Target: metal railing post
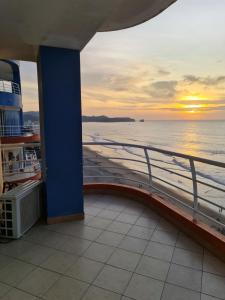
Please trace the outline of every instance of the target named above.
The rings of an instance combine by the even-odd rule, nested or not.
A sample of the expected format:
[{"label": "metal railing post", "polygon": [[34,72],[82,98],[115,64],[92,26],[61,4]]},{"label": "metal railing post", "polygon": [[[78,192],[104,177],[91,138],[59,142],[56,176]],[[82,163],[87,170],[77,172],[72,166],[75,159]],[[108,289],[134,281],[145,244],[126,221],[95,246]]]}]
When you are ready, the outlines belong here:
[{"label": "metal railing post", "polygon": [[194,161],[192,158],[189,159],[191,171],[192,176],[193,192],[193,219],[196,220],[196,215],[198,211],[198,189],[197,184],[196,171]]},{"label": "metal railing post", "polygon": [[149,177],[149,184],[151,187],[153,183],[152,180],[152,175],[151,166],[150,159],[149,157],[147,148],[144,148],[144,151],[147,164]]}]

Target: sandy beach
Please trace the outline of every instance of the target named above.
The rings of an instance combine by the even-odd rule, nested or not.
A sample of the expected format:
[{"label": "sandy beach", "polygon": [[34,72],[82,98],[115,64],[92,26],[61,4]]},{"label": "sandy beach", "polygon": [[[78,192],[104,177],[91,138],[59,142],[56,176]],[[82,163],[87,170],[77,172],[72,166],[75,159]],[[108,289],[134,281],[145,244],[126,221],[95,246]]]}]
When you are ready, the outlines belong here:
[{"label": "sandy beach", "polygon": [[148,176],[131,170],[127,167],[120,163],[110,160],[94,151],[89,149],[86,146],[84,149],[84,183],[93,182],[107,182],[125,184],[144,189],[162,196],[165,198],[165,195],[156,190],[159,189],[167,193],[172,193],[173,196],[182,197],[185,203],[191,204],[189,200],[185,198],[185,193],[181,191],[178,193],[174,190],[168,188],[158,183],[153,181],[153,185],[156,189],[150,187],[149,184],[149,180]]},{"label": "sandy beach", "polygon": [[[137,187],[147,187],[148,181],[148,177],[146,176],[132,171],[118,162],[112,161],[94,151],[91,150],[86,147],[84,149],[84,182],[103,182],[124,183],[130,184]],[[142,182],[144,184],[137,183],[137,181]],[[129,179],[131,180],[126,180],[126,178]]]}]

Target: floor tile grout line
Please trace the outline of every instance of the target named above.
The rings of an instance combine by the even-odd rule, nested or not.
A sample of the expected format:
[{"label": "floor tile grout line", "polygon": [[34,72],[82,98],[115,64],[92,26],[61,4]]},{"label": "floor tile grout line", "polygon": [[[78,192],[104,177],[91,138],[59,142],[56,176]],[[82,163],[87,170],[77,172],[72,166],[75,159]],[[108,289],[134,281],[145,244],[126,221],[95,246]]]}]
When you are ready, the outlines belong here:
[{"label": "floor tile grout line", "polygon": [[[109,292],[116,294],[120,296],[122,295],[122,294],[116,291],[113,291],[109,289],[104,288],[94,284],[93,282],[91,285],[90,283],[90,287],[88,289],[92,287],[95,287],[103,290]],[[82,299],[85,295],[84,294],[80,300],[82,300]],[[93,300],[95,300],[94,298]]]},{"label": "floor tile grout line", "polygon": [[[101,212],[105,210],[106,209],[102,209],[97,215],[90,215],[88,216],[93,216],[93,218],[99,217],[100,218],[108,220],[113,220],[115,223],[115,221],[127,224],[134,226],[135,226],[135,225],[140,227],[149,228],[149,227],[138,225],[136,224],[141,217],[143,216],[143,212],[137,215],[138,214],[129,214],[127,213],[128,215],[133,216],[137,216],[138,218],[135,223],[131,223],[133,224],[127,222],[119,221],[117,220],[118,216],[114,218],[113,219],[100,216],[99,215]],[[88,223],[86,224],[81,224],[81,226],[84,225],[82,226],[87,226],[94,228],[101,229],[97,227],[93,227],[89,225],[88,224]],[[170,231],[164,230],[159,228],[157,228],[157,230],[167,232],[172,232]],[[161,222],[160,220],[153,229],[158,226]],[[124,210],[126,211],[126,207]],[[147,215],[145,218],[147,219]],[[122,211],[120,214],[123,213]],[[156,220],[158,219],[153,219]],[[51,230],[50,228],[49,230]]]},{"label": "floor tile grout line", "polygon": [[61,279],[62,275],[60,275],[60,277],[49,287],[43,295],[41,295],[41,298],[43,296],[43,298],[46,294],[47,296],[47,294],[52,287]]},{"label": "floor tile grout line", "polygon": [[[16,256],[12,256],[4,254],[6,256],[11,258],[25,263],[28,264],[32,265],[36,267],[40,267],[42,263],[44,263],[45,260],[39,264],[35,264],[30,262],[26,260]],[[59,252],[73,256],[73,255],[76,256],[81,256],[77,254],[73,254],[56,248],[47,247],[46,245],[46,248],[54,250],[58,252]],[[48,259],[53,255],[55,254],[53,254],[51,255],[46,259]],[[40,244],[34,244],[37,245],[42,245]]]},{"label": "floor tile grout line", "polygon": [[[58,270],[58,272],[55,270],[48,268],[44,266],[41,265],[44,264],[46,262],[47,262],[48,259],[41,264],[40,267],[41,268],[48,271],[54,272],[61,275],[65,275],[68,270],[74,265],[78,262],[77,261],[83,256],[79,256],[77,255],[76,257],[74,256],[76,259],[74,263],[68,267],[66,268],[64,272],[59,272]],[[63,252],[65,254],[69,254],[64,252]],[[54,256],[54,255],[55,254],[51,255]]]},{"label": "floor tile grout line", "polygon": [[[104,232],[102,231],[107,231],[124,235],[124,234],[138,239],[150,241],[150,240],[145,239],[135,236],[128,235],[128,232],[123,234],[123,233],[116,232],[114,231],[108,230],[108,228],[115,220],[113,222],[106,226],[106,228],[95,227],[88,225],[80,225],[82,226],[86,226],[91,228],[94,229],[102,230],[98,237]],[[84,238],[80,236],[76,235],[72,235],[68,233],[64,233],[59,231],[52,230],[48,230],[55,232],[64,236],[69,237],[86,240],[92,242],[96,240]],[[44,246],[50,248],[58,250],[60,250],[60,248],[51,247],[46,245],[47,244],[42,244],[32,241],[28,240],[24,237],[25,238],[21,239],[29,242],[33,244],[37,244],[44,247]],[[187,248],[183,248],[180,246],[176,246],[176,248],[182,249],[187,251],[200,254],[200,251],[190,250]],[[172,232],[161,230],[157,230],[157,228],[149,228],[152,229],[155,231],[158,231],[168,233],[174,233]],[[174,246],[172,245],[167,243],[163,243],[158,241],[152,241],[163,245]],[[143,227],[138,225],[127,223],[123,223],[126,224],[131,225],[132,227],[134,226],[136,226]],[[146,228],[148,227],[144,227],[142,228]],[[124,222],[119,222],[122,223]]]},{"label": "floor tile grout line", "polygon": [[[102,264],[105,265],[111,266],[118,269],[133,273],[144,277],[151,278],[151,279],[166,283],[166,280],[164,281],[153,277],[148,275],[144,275],[136,272],[136,268],[137,268],[139,263],[143,256],[146,256],[143,254],[137,253],[135,254],[139,254],[140,256],[139,260],[134,271],[129,271],[129,270],[118,267],[108,264],[108,261],[110,258],[105,262],[101,262]],[[61,273],[44,267],[31,264],[32,266],[36,267],[36,269],[42,269],[46,271],[51,271],[49,272],[55,273],[60,276],[64,276],[70,278],[80,281],[90,284],[90,282],[85,281],[66,274],[65,272]],[[192,269],[196,271],[200,271],[198,270],[181,265],[177,264],[172,262],[172,258],[170,264],[170,265],[172,264],[184,267],[188,269]],[[99,261],[89,258],[86,259],[88,259],[94,262],[99,262],[101,261]],[[188,290],[197,292],[195,290],[187,288],[188,287],[183,287]],[[87,257],[85,257],[81,255],[79,256],[78,256],[77,260],[82,257],[86,258]],[[172,285],[174,285],[180,287],[182,287],[183,286],[178,285],[173,283]],[[135,253],[135,252],[125,250],[123,250],[131,253]],[[2,281],[0,281],[1,282],[8,285],[8,284]],[[155,258],[157,260],[162,261],[162,260]],[[33,269],[30,273],[34,271],[35,269]],[[23,281],[25,278],[22,279],[22,280]],[[104,266],[102,268],[103,270]],[[174,249],[175,251],[175,246]],[[115,251],[112,253],[113,254]],[[75,264],[77,261],[74,263]],[[169,274],[169,269],[168,272]],[[223,276],[218,276],[221,277]],[[120,249],[119,247],[118,249]],[[214,273],[213,275],[215,275]],[[111,255],[110,256],[111,258]]]},{"label": "floor tile grout line", "polygon": [[[115,252],[116,250],[120,249],[119,247],[115,247],[114,251],[111,254],[105,263],[105,267],[107,265],[109,265],[108,262],[111,258]],[[127,284],[126,287],[125,287],[123,292],[125,292],[126,289],[133,275],[133,272],[129,271],[125,269],[123,269],[121,269],[126,271],[130,273],[131,273],[131,275],[130,279]],[[120,242],[117,246],[119,246],[124,240],[127,236],[128,231],[124,236]],[[108,225],[103,231],[104,232],[106,231],[107,233],[107,229],[115,220],[116,222],[117,216],[113,221],[113,222]],[[132,227],[130,229],[134,226],[139,218],[139,216],[134,224],[130,224]],[[114,266],[112,267],[120,269],[122,268],[120,268]],[[140,254],[140,256],[139,260],[140,260],[142,256]],[[121,294],[121,299],[123,296],[123,294]],[[120,216],[122,213],[122,212],[118,215]],[[139,262],[136,264],[138,265]],[[125,210],[124,208],[123,212]],[[146,246],[147,248],[147,243]],[[123,223],[122,221],[121,223]],[[133,253],[132,251],[131,253]],[[96,278],[97,280],[97,277]]]},{"label": "floor tile grout line", "polygon": [[[94,286],[104,290],[109,291],[123,296],[127,296],[125,294],[121,294],[117,292],[113,291],[112,290],[101,287],[98,286],[94,284],[94,282],[91,283],[86,281],[69,276],[65,274],[54,272],[60,276],[53,284],[53,285],[62,277],[64,277],[87,284],[91,286]],[[163,283],[164,281],[148,276],[140,274],[133,272],[130,271],[130,272],[141,276],[144,277],[152,279],[156,281],[162,282]],[[188,287],[183,287],[179,285],[172,283],[171,284],[171,285],[182,288],[186,290],[198,293],[202,293],[200,292],[198,292],[192,289],[186,288]],[[17,286],[10,286],[12,288],[10,289],[14,288],[20,290],[33,296],[38,297],[35,295],[18,288]],[[224,299],[220,298],[214,297],[219,300],[223,300]],[[208,295],[212,297],[211,295],[204,293],[204,294]],[[5,284],[6,283],[2,282],[3,283]],[[125,290],[127,288],[126,286]],[[8,284],[5,285],[7,285],[9,286]],[[120,269],[119,267],[118,269]],[[49,271],[48,269],[47,271]],[[133,274],[132,275],[133,278]]]},{"label": "floor tile grout line", "polygon": [[34,297],[40,297],[38,296],[33,294],[27,291],[25,291],[21,289],[18,287],[11,287],[10,291],[9,291],[1,298],[0,299],[1,299],[6,296],[14,289],[18,290],[24,293]]},{"label": "floor tile grout line", "polygon": [[[29,275],[35,270],[35,268],[39,267],[30,263],[25,263],[32,266],[33,267],[34,267],[31,271],[27,272],[29,273],[25,275],[19,283],[16,284],[19,284],[21,282]],[[12,287],[16,287],[15,285],[11,285],[8,283],[1,280],[0,281],[1,282]],[[9,264],[2,269],[0,270],[3,270],[8,267],[11,263]],[[17,261],[22,262],[24,263],[25,262],[18,259],[16,259]]]},{"label": "floor tile grout line", "polygon": [[[203,291],[203,279],[204,265],[205,251],[204,247],[203,250],[202,262],[202,266],[201,281],[201,295]],[[200,300],[202,297],[203,296],[200,296]]]},{"label": "floor tile grout line", "polygon": [[[23,279],[19,281],[16,285],[10,285],[12,291],[13,288],[21,291],[33,296],[37,297],[37,295],[35,295],[29,292],[22,290],[24,289],[19,288],[19,286],[22,282],[24,280],[30,276],[30,274],[35,270],[39,268],[37,268],[32,270],[31,270],[27,275],[23,277]],[[0,282],[4,283],[5,282],[0,281]],[[8,283],[7,285],[9,285]]]},{"label": "floor tile grout line", "polygon": [[[35,267],[38,267],[42,269],[57,273],[56,271],[50,269],[44,268],[40,263],[40,265],[36,265],[32,263],[30,263],[26,261],[16,258],[15,258],[16,260],[24,262],[31,265]],[[114,248],[114,250],[110,256],[110,257],[105,263],[105,264],[110,265],[108,262],[109,261],[111,257],[117,249],[121,249],[128,252],[133,253],[139,254],[140,255],[140,253],[135,252],[131,251],[116,247],[112,247]],[[201,271],[198,269],[198,270],[194,268],[185,266],[180,264],[174,263],[173,264],[184,267],[188,269],[192,269],[197,271]],[[83,254],[79,254],[81,255],[75,255],[77,256],[77,260],[76,261],[81,257],[83,257]],[[223,276],[212,273],[206,272],[213,275],[216,275],[220,277],[224,278]],[[87,259],[89,259],[96,262],[100,262],[99,261],[89,258]],[[65,254],[69,254],[68,252],[60,251],[61,252]],[[150,257],[152,256],[145,255],[143,252],[141,255]],[[128,271],[128,270],[122,268],[116,267],[117,268]],[[163,261],[163,260],[156,258],[152,257],[152,258],[157,259],[161,261]],[[63,273],[59,273],[60,274],[65,274]],[[87,249],[84,250],[84,251],[85,252]],[[150,277],[154,279],[156,278]],[[150,276],[145,276],[148,277]],[[103,245],[105,245],[104,243]],[[171,262],[172,264],[172,261]]]},{"label": "floor tile grout line", "polygon": [[[184,248],[180,246],[176,246],[176,248],[182,249],[186,251],[200,254],[202,251],[191,250],[187,248]],[[154,231],[166,233],[170,234],[174,234],[174,232],[163,230],[159,230],[156,228],[152,228],[151,226],[150,230],[154,230]],[[124,233],[125,235],[142,240],[144,240],[151,241],[148,239],[146,239],[135,236],[129,235],[129,231],[126,233]],[[172,247],[174,246],[168,243],[165,243],[158,241],[151,240],[154,242],[164,245],[172,246]],[[119,232],[109,230],[108,227],[104,229],[103,230],[103,231],[107,231],[116,233],[120,234],[124,234]],[[149,227],[145,227],[134,224],[128,223],[123,223],[126,224],[133,226],[131,227],[135,226],[136,226],[148,229],[147,228]],[[98,227],[94,227],[86,225],[83,225],[89,227],[99,229]],[[110,223],[109,227],[111,225]],[[131,230],[133,228],[129,229]],[[122,223],[124,222],[119,222]],[[115,220],[114,221],[115,223]]]},{"label": "floor tile grout line", "polygon": [[[144,211],[144,207],[148,207],[147,206],[143,204],[143,208],[139,210],[141,210],[138,215],[134,213],[131,213],[127,212],[126,208],[127,209],[125,205],[122,211],[114,210],[107,207],[111,205],[110,204],[106,207],[102,209],[104,210],[108,210],[116,212],[120,213],[119,214],[119,215],[123,213],[125,213],[125,214],[133,216],[133,215],[142,216]],[[103,211],[99,212],[96,216],[97,216]]]},{"label": "floor tile grout line", "polygon": [[[105,263],[106,266],[107,264],[107,263],[110,259],[117,249],[122,249],[118,247],[117,248],[116,246],[114,250]],[[141,259],[142,258],[146,248],[147,248],[148,244],[148,240],[144,250],[137,263],[136,266],[137,267]],[[125,287],[123,292],[125,292],[125,291],[127,288],[133,276],[134,272],[131,272],[131,276],[130,279],[127,284],[126,287]],[[122,239],[118,245],[122,244],[122,243],[128,235],[128,231],[125,235],[124,233],[124,238]],[[103,230],[103,232],[108,230],[106,229],[114,222],[112,222]],[[135,225],[137,221],[140,217],[141,216],[139,216],[134,224],[129,224],[133,226],[131,228]],[[121,297],[122,298],[124,294],[125,293],[123,293]],[[151,236],[153,235],[154,229],[153,231]],[[125,271],[129,272],[128,270]],[[139,252],[138,254],[140,254]],[[119,267],[118,269],[120,269]]]},{"label": "floor tile grout line", "polygon": [[[121,249],[132,253],[141,254],[150,257],[155,258],[151,256],[147,255],[145,255],[145,252],[143,253],[132,251],[125,249],[119,247],[120,244],[117,246],[110,246],[110,245],[98,242],[96,240],[90,241],[91,243],[88,247],[79,254],[77,254],[61,250],[57,248],[45,247],[50,248],[68,255],[76,255],[78,258],[83,256],[83,255],[93,243],[98,243],[96,244],[105,245],[114,248],[114,250],[112,254],[112,256],[116,249]],[[37,267],[41,267],[41,265],[43,262],[42,263],[37,265],[38,264],[31,263],[17,257],[8,256],[15,259]],[[201,270],[191,267],[176,263],[173,262],[173,264],[181,266],[186,268],[200,271]],[[224,276],[209,272],[206,272],[220,277],[224,277]],[[148,241],[146,240],[148,243],[152,241],[150,240]],[[90,258],[89,259],[96,261],[98,261]],[[176,248],[176,246],[171,246],[174,248]],[[161,260],[162,259],[156,258],[155,259]],[[122,243],[123,239],[119,242]],[[37,245],[41,245],[42,247],[42,243]],[[106,231],[108,230],[103,230],[103,232]],[[140,239],[136,237],[134,237],[137,239]],[[8,255],[2,254],[6,256]],[[164,243],[161,244],[164,245]],[[130,237],[129,235],[128,237]],[[126,234],[125,235],[126,237]],[[111,255],[110,256],[111,258]]]},{"label": "floor tile grout line", "polygon": [[79,299],[82,300],[85,295],[86,295],[88,291],[91,287],[91,285],[92,287],[94,283],[97,278],[104,268],[105,267],[105,263],[104,262],[101,268],[97,273],[97,274],[93,280],[92,280],[90,284],[89,282],[90,285],[84,293],[82,297]]},{"label": "floor tile grout line", "polygon": [[[82,257],[84,253],[95,243],[96,243],[96,239],[92,241],[91,242],[91,243],[87,249],[85,249],[85,250],[82,255]],[[102,231],[99,235],[99,236],[105,231],[103,228]],[[110,226],[110,225],[113,221],[109,224],[108,225],[107,227]],[[100,244],[100,243],[99,242],[99,244]]]},{"label": "floor tile grout line", "polygon": [[1,299],[7,295],[14,287],[13,287],[8,284],[1,282],[0,283],[1,283],[5,285],[10,289],[4,293],[0,298]]},{"label": "floor tile grout line", "polygon": [[162,300],[163,295],[167,281],[169,273],[171,268],[173,257],[175,252],[176,246],[180,233],[180,231],[178,231],[176,241],[174,247],[173,246],[173,251],[171,259],[169,268],[167,272],[167,273],[163,286],[162,292],[160,298],[160,300]]},{"label": "floor tile grout line", "polygon": [[[60,277],[57,279],[56,280],[56,281],[52,283],[45,293],[38,296],[34,294],[32,294],[24,290],[20,289],[22,291],[29,294],[34,296],[37,297],[41,297],[45,295],[50,289],[51,288],[53,287],[56,282],[60,279],[61,275],[57,273]],[[48,269],[47,271],[49,271]],[[56,273],[55,271],[54,273]],[[22,284],[22,281],[21,282]]]},{"label": "floor tile grout line", "polygon": [[[61,277],[65,277],[69,278],[83,282],[87,284],[91,284],[91,283],[84,280],[83,280],[76,278],[73,277],[63,273],[59,273],[54,271],[52,272],[55,273],[59,275]],[[154,280],[163,282],[165,281],[160,280],[150,276],[144,275],[138,273],[132,272],[138,275],[140,275],[144,277],[153,279]],[[173,283],[172,285],[183,288],[187,290],[193,291],[196,292],[195,290],[190,289],[186,287],[183,287],[179,285]],[[42,268],[40,268],[44,270],[49,271],[49,269]],[[114,268],[120,269],[122,268],[115,267]],[[21,282],[25,279],[24,277]],[[128,270],[122,269],[123,270],[127,271]],[[14,287],[16,286],[12,286],[10,287]],[[2,282],[2,283],[6,284],[3,282]],[[131,272],[130,270],[129,272]],[[6,285],[8,285],[7,283]],[[107,263],[106,264],[107,266]]]},{"label": "floor tile grout line", "polygon": [[[126,291],[130,283],[131,282],[134,275],[135,274],[136,274],[135,272],[140,262],[144,255],[146,249],[148,245],[148,243],[147,243],[144,250],[143,251],[143,252],[140,256],[135,268],[132,273],[130,279],[127,284],[126,287],[125,286],[121,299],[124,295],[125,296]],[[153,231],[151,236],[152,236],[154,231]]]},{"label": "floor tile grout line", "polygon": [[91,286],[93,286],[95,281],[100,274],[107,264],[105,261],[103,264],[102,262],[102,267],[101,268],[97,273],[97,274],[90,284],[90,285],[87,290],[82,297],[81,296],[81,300],[82,300],[82,299],[84,296],[85,294],[86,296],[86,294]]},{"label": "floor tile grout line", "polygon": [[215,296],[213,296],[209,294],[205,293],[201,293],[201,296],[200,296],[202,299],[202,295],[206,295],[210,297],[211,298],[213,298],[213,300],[215,299],[216,300],[224,300],[224,298],[219,298]]},{"label": "floor tile grout line", "polygon": [[[55,232],[60,234],[65,235],[69,237],[84,239],[88,241],[93,241],[93,239],[89,239],[81,237],[82,236],[67,233],[54,230],[48,230],[51,232]],[[85,225],[79,225],[82,227],[88,227],[89,230],[89,228],[91,229],[104,231],[102,229],[95,227],[93,227]],[[99,234],[100,235],[102,232],[99,233]]]},{"label": "floor tile grout line", "polygon": [[[112,225],[112,223],[116,222],[116,220],[114,218],[113,220],[110,224],[105,227],[107,228],[94,227],[87,224],[81,225],[79,226],[89,227],[87,228],[95,229],[99,230],[106,231],[123,235],[125,234],[131,237],[137,238],[138,239],[145,240],[149,241],[151,239],[147,239],[143,238],[133,235],[128,234],[131,229],[135,226],[138,227],[143,228],[150,231],[153,230],[154,232],[154,230],[167,233],[174,233],[172,232],[163,230],[159,230],[155,228],[157,227],[150,227],[142,226],[134,224],[122,222],[118,221],[118,223],[130,225],[131,227],[128,231],[127,233],[122,233],[117,231],[113,231],[108,228]],[[53,230],[49,230],[57,233],[75,238],[85,239],[86,240],[91,241],[95,241],[92,239],[83,238],[83,236],[66,233],[59,231]],[[97,238],[103,233],[104,232],[100,232]],[[112,220],[110,219],[105,219],[110,221]],[[156,242],[159,243],[161,242]],[[166,243],[161,243],[164,244]]]}]

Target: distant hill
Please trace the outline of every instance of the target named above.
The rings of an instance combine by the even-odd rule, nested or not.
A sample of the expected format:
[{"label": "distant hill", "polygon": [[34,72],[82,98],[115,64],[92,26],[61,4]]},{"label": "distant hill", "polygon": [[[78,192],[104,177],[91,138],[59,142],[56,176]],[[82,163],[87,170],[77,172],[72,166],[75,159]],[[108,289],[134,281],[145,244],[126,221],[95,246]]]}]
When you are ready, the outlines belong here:
[{"label": "distant hill", "polygon": [[83,116],[82,118],[82,122],[135,122],[135,119],[134,119],[127,117],[108,117],[103,115],[101,116]]},{"label": "distant hill", "polygon": [[[82,116],[82,122],[135,122],[135,119],[134,119],[127,117],[108,117],[103,115],[101,116]],[[25,112],[23,113],[24,117],[24,121],[25,123],[29,122],[33,122],[35,123],[39,122],[39,112],[31,111],[27,112]]]},{"label": "distant hill", "polygon": [[23,113],[24,121],[25,123],[30,122],[35,122],[35,123],[39,122],[39,112],[33,111],[28,111],[30,112],[25,112]]}]

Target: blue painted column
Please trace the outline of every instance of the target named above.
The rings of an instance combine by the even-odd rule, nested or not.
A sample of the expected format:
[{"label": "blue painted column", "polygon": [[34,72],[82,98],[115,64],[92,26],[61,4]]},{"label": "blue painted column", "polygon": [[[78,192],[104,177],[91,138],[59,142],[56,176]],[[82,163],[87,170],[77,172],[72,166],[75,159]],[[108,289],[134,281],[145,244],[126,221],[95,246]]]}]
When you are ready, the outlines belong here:
[{"label": "blue painted column", "polygon": [[80,55],[79,51],[60,48],[41,46],[39,50],[38,67],[38,73],[40,108],[41,136],[43,165],[43,175],[45,191],[47,217],[48,223],[54,223],[83,218],[83,199],[82,188],[83,184],[82,167],[82,134],[81,111]]}]

